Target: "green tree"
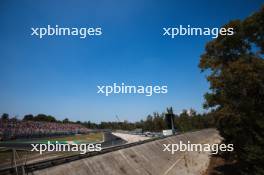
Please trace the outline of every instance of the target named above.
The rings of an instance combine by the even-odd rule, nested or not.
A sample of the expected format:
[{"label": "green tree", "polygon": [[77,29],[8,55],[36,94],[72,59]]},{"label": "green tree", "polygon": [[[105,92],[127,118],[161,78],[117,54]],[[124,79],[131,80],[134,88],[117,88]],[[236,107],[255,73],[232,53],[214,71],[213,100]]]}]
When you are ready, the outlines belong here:
[{"label": "green tree", "polygon": [[236,20],[231,22],[224,26],[226,28],[230,27],[234,28],[234,35],[228,36],[220,36],[207,44],[205,49],[205,53],[201,56],[200,64],[200,68],[204,71],[210,72],[207,78],[210,83],[210,87],[211,91],[205,95],[206,102],[203,107],[214,109],[213,115],[217,117],[218,128],[226,143],[233,143],[235,149],[233,153],[225,156],[232,159],[236,159],[241,167],[241,172],[245,174],[253,174],[257,175],[264,174],[264,112],[264,63],[263,59],[264,49],[264,7],[259,11],[242,21]]},{"label": "green tree", "polygon": [[39,114],[32,119],[35,121],[39,121],[52,122],[56,122],[56,121],[55,117],[48,115],[43,114]]},{"label": "green tree", "polygon": [[9,114],[5,113],[3,113],[1,117],[2,120],[8,120],[9,118]]},{"label": "green tree", "polygon": [[153,131],[154,127],[153,122],[153,117],[150,115],[148,115],[146,120],[144,124],[144,130],[147,131]]},{"label": "green tree", "polygon": [[189,131],[190,131],[195,128],[192,127],[192,117],[190,116],[189,115],[187,110],[183,110],[181,114],[179,116],[177,122],[177,126],[179,130],[184,132]]},{"label": "green tree", "polygon": [[24,116],[23,120],[33,120],[34,118],[34,116],[32,114],[28,114]]},{"label": "green tree", "polygon": [[64,118],[62,122],[65,123],[69,123],[70,122],[68,118],[65,118],[65,120]]}]

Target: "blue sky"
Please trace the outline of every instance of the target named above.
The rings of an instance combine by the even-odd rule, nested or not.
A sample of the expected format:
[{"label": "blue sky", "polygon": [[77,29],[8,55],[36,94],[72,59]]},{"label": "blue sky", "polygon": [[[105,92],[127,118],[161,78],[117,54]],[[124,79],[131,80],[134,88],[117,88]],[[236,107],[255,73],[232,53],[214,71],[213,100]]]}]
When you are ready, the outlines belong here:
[{"label": "blue sky", "polygon": [[[200,112],[204,111],[202,105],[204,101],[203,95],[209,88],[205,75],[201,73],[198,67],[200,56],[204,51],[205,44],[213,38],[209,36],[185,36],[172,39],[162,36],[164,27],[187,25],[202,27],[220,27],[233,19],[242,19],[258,10],[263,2],[255,0],[235,1],[205,1],[188,0],[183,2],[170,0],[134,0],[128,1],[118,0],[114,1],[110,0],[106,1],[99,0],[93,1],[54,1],[50,0],[44,1],[23,0],[19,1],[3,0],[0,3],[0,66],[0,113],[7,113],[21,117],[26,114],[34,114],[43,113],[56,116],[59,120],[67,117],[72,120],[91,121],[95,122],[116,120],[115,115],[118,115],[121,120],[135,121],[145,118],[147,114],[154,112],[163,112],[167,106],[172,106],[176,112],[180,112],[183,108],[193,108]],[[31,36],[31,27],[38,27],[56,24],[63,27],[102,27],[103,35],[99,37],[80,39],[76,37],[51,37],[40,39]],[[107,85],[115,82],[119,84],[123,82],[130,85],[167,85],[169,92],[166,94],[147,97],[143,95],[117,95],[106,97],[97,93],[97,85]]]}]

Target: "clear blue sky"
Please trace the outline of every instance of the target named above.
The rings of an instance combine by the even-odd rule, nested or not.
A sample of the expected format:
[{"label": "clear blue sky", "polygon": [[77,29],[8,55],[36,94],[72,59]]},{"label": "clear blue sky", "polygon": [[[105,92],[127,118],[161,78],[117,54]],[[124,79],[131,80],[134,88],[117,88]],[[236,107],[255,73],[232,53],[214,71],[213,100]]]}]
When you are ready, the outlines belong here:
[{"label": "clear blue sky", "polygon": [[[204,101],[203,96],[209,87],[204,74],[200,73],[198,66],[200,56],[204,51],[204,46],[211,38],[210,36],[190,37],[180,37],[173,39],[162,37],[163,27],[183,25],[189,25],[203,27],[219,27],[233,19],[242,19],[260,9],[262,2],[255,0],[233,0],[198,1],[148,0],[118,0],[114,1],[108,0],[82,1],[74,0],[60,1],[48,0],[44,1],[26,0],[15,1],[11,0],[0,0],[0,9],[0,113],[7,113],[21,117],[26,114],[34,114],[43,113],[55,116],[60,119],[67,117],[72,120],[91,121],[95,122],[116,120],[115,115],[118,115],[121,120],[135,121],[145,118],[147,114],[154,112],[163,112],[167,106],[173,106],[177,113],[184,108],[193,108],[200,112],[204,111],[202,105]],[[48,26],[48,24],[72,27],[103,27],[103,35],[99,37],[80,39],[76,37],[53,37],[40,39],[30,36],[32,27]],[[96,93],[98,84],[110,84],[114,82],[120,83],[124,82],[131,85],[168,85],[168,94],[149,97],[142,95],[117,95],[106,97]]]}]

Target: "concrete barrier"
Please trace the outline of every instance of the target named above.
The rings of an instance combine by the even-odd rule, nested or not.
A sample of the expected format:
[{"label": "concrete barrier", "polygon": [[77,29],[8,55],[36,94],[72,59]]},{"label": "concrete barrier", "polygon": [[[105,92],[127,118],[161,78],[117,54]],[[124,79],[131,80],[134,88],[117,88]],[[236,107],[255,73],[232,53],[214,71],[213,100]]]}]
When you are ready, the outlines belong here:
[{"label": "concrete barrier", "polygon": [[207,143],[212,144],[220,142],[220,137],[218,133],[215,129],[208,129],[199,131],[187,133],[162,139],[136,146],[111,152],[104,154],[71,162],[64,164],[28,173],[34,175],[75,175],[75,174],[82,175],[196,175],[203,174],[206,170],[209,164],[210,156],[208,152],[177,152],[172,155],[171,153],[162,151],[164,150],[163,144],[173,144],[181,142],[186,143],[189,141],[192,143]]}]

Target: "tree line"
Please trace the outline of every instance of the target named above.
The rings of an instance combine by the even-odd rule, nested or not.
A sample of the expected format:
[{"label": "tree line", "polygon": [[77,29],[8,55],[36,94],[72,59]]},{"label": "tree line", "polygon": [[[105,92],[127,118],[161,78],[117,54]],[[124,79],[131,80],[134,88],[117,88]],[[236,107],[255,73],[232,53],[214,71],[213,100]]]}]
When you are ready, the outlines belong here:
[{"label": "tree line", "polygon": [[[161,132],[166,129],[172,129],[172,121],[174,127],[176,131],[183,132],[199,129],[214,127],[215,119],[209,115],[211,114],[200,114],[196,112],[196,111],[192,109],[188,110],[184,110],[179,114],[174,114],[172,108],[167,108],[167,111],[162,113],[154,112],[152,115],[148,115],[145,119],[135,122],[130,122],[126,120],[122,121],[123,122],[117,121],[105,122],[103,121],[98,124],[90,121],[71,121],[67,118],[61,120],[57,120],[54,116],[42,114],[39,114],[35,116],[31,114],[25,115],[22,120],[25,121],[35,121],[50,122],[69,123],[73,123],[80,124],[88,128],[93,129],[100,129],[123,130],[129,130],[129,131],[137,129],[141,129],[144,131],[157,132]],[[3,114],[1,119],[7,119],[9,118],[9,114]],[[11,118],[9,119],[16,120],[16,118]]]}]

